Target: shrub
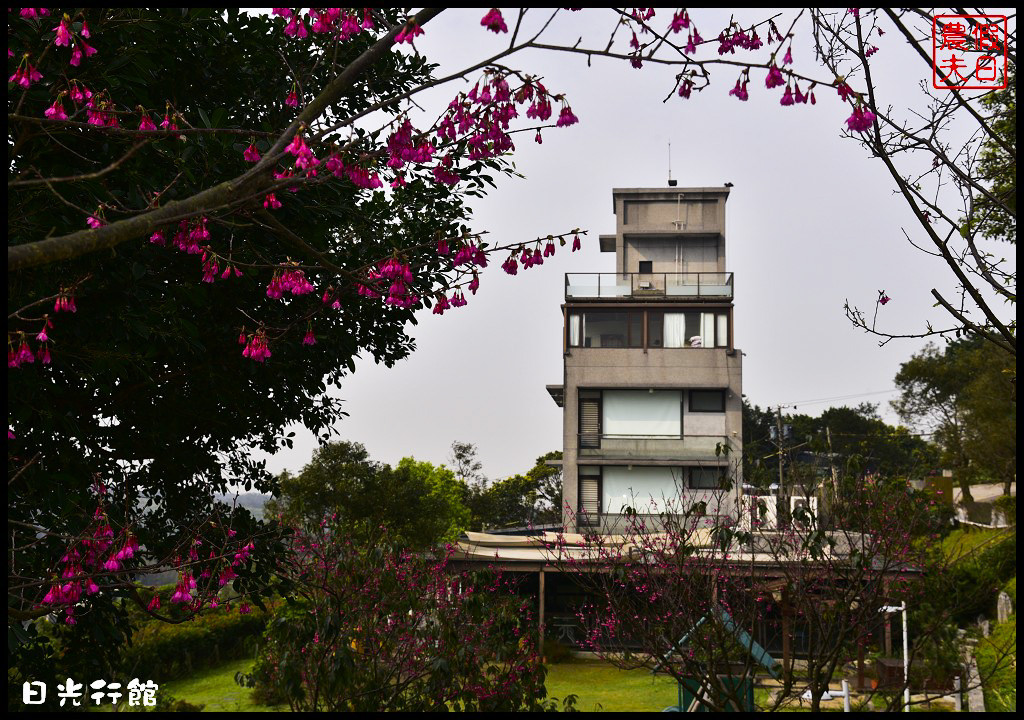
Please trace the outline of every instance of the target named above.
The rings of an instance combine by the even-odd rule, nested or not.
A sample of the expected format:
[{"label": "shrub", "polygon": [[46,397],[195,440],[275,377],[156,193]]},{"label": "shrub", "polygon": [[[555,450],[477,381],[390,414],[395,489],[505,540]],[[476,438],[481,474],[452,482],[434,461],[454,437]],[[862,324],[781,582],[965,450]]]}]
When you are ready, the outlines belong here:
[{"label": "shrub", "polygon": [[130,674],[158,681],[182,677],[200,668],[214,666],[224,661],[253,655],[268,618],[268,613],[255,607],[249,614],[241,614],[236,607],[229,610],[223,607],[207,611],[191,620],[176,624],[150,622],[143,625],[133,634],[131,646],[125,651],[123,668]]},{"label": "shrub", "polygon": [[993,506],[1003,512],[1007,522],[1013,526],[1016,522],[1016,497],[1003,495],[993,502]]},{"label": "shrub", "polygon": [[447,552],[412,554],[389,546],[386,539],[365,545],[355,544],[347,534],[325,525],[307,534],[297,533],[289,576],[298,588],[298,599],[279,607],[267,627],[260,656],[253,674],[239,679],[242,685],[255,686],[262,703],[286,700],[294,711],[507,711],[542,709],[555,704],[545,700],[545,669],[536,654],[536,624],[530,609],[500,577],[454,572]]}]

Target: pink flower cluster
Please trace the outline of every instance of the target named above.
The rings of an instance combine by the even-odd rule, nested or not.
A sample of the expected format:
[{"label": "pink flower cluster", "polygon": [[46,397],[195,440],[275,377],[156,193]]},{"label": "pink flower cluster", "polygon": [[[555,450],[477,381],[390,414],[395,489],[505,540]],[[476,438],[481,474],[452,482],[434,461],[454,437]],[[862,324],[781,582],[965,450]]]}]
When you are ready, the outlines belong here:
[{"label": "pink flower cluster", "polygon": [[293,295],[298,296],[304,295],[313,291],[314,287],[307,279],[303,270],[296,268],[290,268],[276,271],[266,290],[266,295],[273,299],[280,299],[286,291]]},{"label": "pink flower cluster", "polygon": [[377,172],[357,164],[346,165],[340,155],[331,155],[326,164],[327,169],[339,179],[347,178],[358,187],[366,189],[380,189],[383,184]]},{"label": "pink flower cluster", "polygon": [[763,43],[757,33],[756,29],[752,29],[749,35],[746,31],[738,30],[729,35],[724,29],[718,38],[720,44],[718,50],[719,55],[723,55],[727,53],[735,54],[735,48],[739,47],[747,50],[754,51],[762,47]]},{"label": "pink flower cluster", "polygon": [[414,139],[414,129],[410,121],[406,120],[389,138],[387,143],[389,156],[387,166],[396,169],[404,167],[406,163],[427,163],[431,161],[435,148],[428,140],[424,139],[418,143]]},{"label": "pink flower cluster", "polygon": [[481,20],[480,25],[498,34],[508,32],[507,26],[499,9],[493,7]]},{"label": "pink flower cluster", "polygon": [[34,83],[40,81],[43,77],[41,73],[30,63],[27,62],[27,55],[14,74],[9,77],[8,83],[16,84],[27,89]]},{"label": "pink flower cluster", "polygon": [[293,138],[291,142],[286,148],[286,151],[296,157],[294,164],[297,169],[308,171],[308,174],[315,176],[317,167],[320,161],[313,155],[312,151],[298,132]]},{"label": "pink flower cluster", "polygon": [[271,357],[271,354],[264,331],[262,329],[248,337],[243,331],[239,338],[239,343],[245,345],[242,353],[243,357],[249,358],[258,362],[262,362]]},{"label": "pink flower cluster", "polygon": [[122,563],[134,557],[140,547],[134,535],[126,531],[122,532],[119,541],[115,541],[115,535],[101,508],[97,506],[91,527],[79,543],[72,546],[60,561],[63,565],[59,580],[55,581],[42,600],[43,605],[65,605],[65,623],[75,625],[74,607],[81,599],[83,592],[88,595],[95,594],[100,588],[91,574],[102,572],[117,572],[123,569]]},{"label": "pink flower cluster", "polygon": [[687,11],[684,9],[674,13],[672,20],[669,27],[670,31],[674,33],[678,33],[690,26],[690,19]]},{"label": "pink flower cluster", "polygon": [[736,85],[728,94],[734,96],[741,101],[747,101],[749,97],[748,90],[747,91],[748,80],[742,77],[737,79]]},{"label": "pink flower cluster", "polygon": [[[180,221],[172,239],[173,247],[188,254],[197,254],[204,253],[203,260],[207,259],[204,250],[208,246],[211,236],[207,226],[207,217],[199,217],[194,224],[188,219]],[[162,246],[166,246],[166,237],[163,230],[157,230],[150,236],[150,243]]]},{"label": "pink flower cluster", "polygon": [[415,22],[410,22],[401,30],[395,38],[395,43],[400,44],[407,43],[411,45],[413,44],[415,37],[425,34],[420,26]]},{"label": "pink flower cluster", "polygon": [[81,30],[77,35],[71,31],[70,18],[65,14],[57,27],[53,28],[55,35],[54,45],[64,47],[73,47],[69,63],[73,66],[79,66],[83,57],[89,57],[97,53],[96,49],[86,43],[85,38],[91,37],[87,22],[83,19]]},{"label": "pink flower cluster", "polygon": [[858,105],[846,122],[849,130],[864,133],[871,129],[876,117],[871,111],[860,105]]},{"label": "pink flower cluster", "polygon": [[475,265],[484,269],[487,265],[487,259],[486,254],[480,247],[473,243],[462,245],[456,253],[453,262],[454,266],[465,264]]}]

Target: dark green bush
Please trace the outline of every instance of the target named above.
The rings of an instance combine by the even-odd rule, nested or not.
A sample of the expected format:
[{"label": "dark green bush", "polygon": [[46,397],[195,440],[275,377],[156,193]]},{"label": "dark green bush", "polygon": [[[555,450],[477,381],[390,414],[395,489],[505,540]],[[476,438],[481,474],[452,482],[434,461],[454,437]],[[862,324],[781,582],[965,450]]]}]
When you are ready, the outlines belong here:
[{"label": "dark green bush", "polygon": [[1008,523],[1012,525],[1016,524],[1016,496],[1003,496],[1000,497],[993,503],[995,507],[1003,512]]},{"label": "dark green bush", "polygon": [[198,669],[217,665],[227,660],[253,656],[260,637],[266,625],[268,613],[255,607],[249,614],[240,614],[237,605],[228,611],[221,608],[205,611],[194,619],[176,625],[155,621],[144,624],[133,634],[131,646],[124,652],[124,668],[130,674],[158,681],[183,677]]}]

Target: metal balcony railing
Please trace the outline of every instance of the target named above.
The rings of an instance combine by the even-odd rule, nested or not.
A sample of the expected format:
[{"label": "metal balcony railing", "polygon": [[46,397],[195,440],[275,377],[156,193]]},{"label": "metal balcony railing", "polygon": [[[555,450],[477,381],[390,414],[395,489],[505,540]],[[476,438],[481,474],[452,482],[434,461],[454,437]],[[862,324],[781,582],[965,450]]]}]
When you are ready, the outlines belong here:
[{"label": "metal balcony railing", "polygon": [[694,272],[690,273],[567,273],[565,277],[565,299],[656,299],[678,300],[695,299],[733,299],[733,272]]}]

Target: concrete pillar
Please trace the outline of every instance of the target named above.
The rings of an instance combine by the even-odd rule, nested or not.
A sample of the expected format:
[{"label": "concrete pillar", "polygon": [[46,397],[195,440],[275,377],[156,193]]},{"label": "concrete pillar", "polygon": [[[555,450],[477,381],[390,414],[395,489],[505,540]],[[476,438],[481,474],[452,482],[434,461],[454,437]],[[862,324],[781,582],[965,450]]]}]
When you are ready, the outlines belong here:
[{"label": "concrete pillar", "polygon": [[997,600],[997,622],[1001,623],[1006,622],[1013,613],[1013,602],[1009,595],[1005,592],[1001,591],[998,595]]}]

